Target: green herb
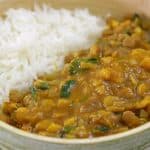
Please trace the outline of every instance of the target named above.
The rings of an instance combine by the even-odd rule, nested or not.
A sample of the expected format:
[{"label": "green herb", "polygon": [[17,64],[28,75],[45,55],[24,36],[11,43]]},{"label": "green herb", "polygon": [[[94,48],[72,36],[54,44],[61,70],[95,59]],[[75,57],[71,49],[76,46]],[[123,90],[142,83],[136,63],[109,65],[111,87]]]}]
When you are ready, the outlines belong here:
[{"label": "green herb", "polygon": [[75,126],[65,126],[61,132],[60,131],[60,136],[62,139],[65,135],[66,134],[70,133],[74,128],[75,130]]},{"label": "green herb", "polygon": [[75,59],[71,64],[69,70],[70,74],[73,75],[79,72],[80,70],[80,59]]},{"label": "green herb", "polygon": [[63,129],[64,133],[68,133],[76,127],[72,126],[65,126]]},{"label": "green herb", "polygon": [[140,18],[139,14],[135,13],[132,17],[132,20],[135,21],[135,20]]},{"label": "green herb", "polygon": [[141,19],[139,15],[135,13],[132,17],[132,20],[136,23],[134,24],[141,25]]},{"label": "green herb", "polygon": [[94,129],[101,131],[102,132],[107,132],[111,129],[109,127],[105,126],[98,126]]},{"label": "green herb", "polygon": [[76,82],[75,80],[69,80],[61,87],[60,96],[60,97],[64,98],[68,98],[70,96],[72,88],[75,86]]},{"label": "green herb", "polygon": [[80,58],[76,59],[71,63],[69,70],[70,75],[74,75],[82,71],[86,71],[85,70],[80,68],[80,63],[83,62],[97,64],[99,62],[97,58],[81,58],[79,59]]},{"label": "green herb", "polygon": [[97,58],[87,58],[82,60],[86,61],[84,62],[96,64],[99,62]]},{"label": "green herb", "polygon": [[132,35],[132,33],[130,29],[127,29],[123,32],[126,34],[130,36]]},{"label": "green herb", "polygon": [[37,90],[34,86],[31,86],[30,89],[31,95],[34,100],[36,98]]},{"label": "green herb", "polygon": [[37,88],[42,90],[46,90],[50,88],[49,84],[47,82],[44,82],[40,83],[40,84]]}]

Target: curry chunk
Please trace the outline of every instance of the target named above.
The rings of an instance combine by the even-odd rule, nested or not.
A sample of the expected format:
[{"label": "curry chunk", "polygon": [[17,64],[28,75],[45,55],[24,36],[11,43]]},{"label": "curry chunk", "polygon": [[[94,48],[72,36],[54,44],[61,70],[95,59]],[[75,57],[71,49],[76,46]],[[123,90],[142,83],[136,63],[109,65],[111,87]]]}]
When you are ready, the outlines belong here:
[{"label": "curry chunk", "polygon": [[57,132],[62,128],[61,125],[55,123],[51,123],[48,127],[47,131],[51,133],[56,133]]},{"label": "curry chunk", "polygon": [[17,109],[14,113],[14,120],[20,123],[24,123],[29,121],[30,119],[30,112],[28,108],[24,107],[21,107]]},{"label": "curry chunk", "polygon": [[41,120],[43,121],[38,122],[35,127],[35,130],[38,131],[43,131],[47,130],[47,129],[51,123],[53,121],[49,120]]},{"label": "curry chunk", "polygon": [[150,57],[146,57],[141,61],[140,66],[149,71],[150,71]]},{"label": "curry chunk", "polygon": [[141,124],[140,119],[131,111],[126,111],[123,113],[122,120],[130,127],[135,127]]},{"label": "curry chunk", "polygon": [[4,113],[5,112],[6,114],[10,114],[14,112],[17,108],[17,103],[5,102],[3,105],[2,109]]},{"label": "curry chunk", "polygon": [[112,71],[110,68],[104,68],[102,69],[98,72],[100,77],[104,80],[111,80],[112,75],[111,77]]}]

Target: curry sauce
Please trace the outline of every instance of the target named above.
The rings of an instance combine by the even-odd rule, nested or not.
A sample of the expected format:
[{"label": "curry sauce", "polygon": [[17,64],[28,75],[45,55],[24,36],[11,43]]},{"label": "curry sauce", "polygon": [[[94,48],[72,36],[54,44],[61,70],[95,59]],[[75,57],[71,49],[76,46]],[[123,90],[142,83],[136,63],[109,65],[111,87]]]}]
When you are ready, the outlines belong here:
[{"label": "curry sauce", "polygon": [[107,26],[103,34],[98,40],[90,49],[77,52],[71,53],[65,57],[65,64],[61,71],[50,74],[44,74],[34,81],[31,87],[26,91],[10,90],[9,102],[5,102],[2,107],[2,114],[0,114],[0,120],[1,120],[20,129],[30,132],[46,136],[65,138],[83,138],[103,136],[126,131],[141,125],[149,121],[150,117],[150,21],[135,14],[134,16],[125,18],[124,20],[108,19]]}]

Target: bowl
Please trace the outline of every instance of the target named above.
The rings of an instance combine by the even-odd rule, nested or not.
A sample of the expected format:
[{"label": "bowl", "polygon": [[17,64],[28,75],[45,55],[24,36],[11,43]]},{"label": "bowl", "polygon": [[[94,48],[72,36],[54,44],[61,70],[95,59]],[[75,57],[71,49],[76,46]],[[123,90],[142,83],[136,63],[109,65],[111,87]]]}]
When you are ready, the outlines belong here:
[{"label": "bowl", "polygon": [[[49,137],[45,137],[25,132],[15,128],[0,121],[0,149],[9,150],[34,150],[32,149],[41,150],[92,150],[137,150],[143,150],[150,147],[150,123],[138,127],[126,132],[108,136],[88,139],[61,139]],[[143,14],[150,17],[150,0],[123,0],[125,1],[119,0],[62,0],[35,0],[37,1],[31,0],[0,0],[0,15],[3,15],[3,12],[10,8],[16,8],[20,7],[32,9],[35,3],[41,5],[44,3],[56,8],[64,8],[68,9],[81,8],[87,8],[95,15],[99,15],[104,17],[108,14],[112,13],[111,14],[116,17],[120,17],[130,13],[135,13],[135,12]]]}]

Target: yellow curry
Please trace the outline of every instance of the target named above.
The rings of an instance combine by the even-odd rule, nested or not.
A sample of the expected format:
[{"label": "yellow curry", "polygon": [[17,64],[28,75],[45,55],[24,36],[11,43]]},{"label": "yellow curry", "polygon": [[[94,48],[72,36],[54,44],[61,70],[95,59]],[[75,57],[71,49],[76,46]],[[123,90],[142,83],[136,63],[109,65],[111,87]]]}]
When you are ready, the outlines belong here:
[{"label": "yellow curry", "polygon": [[90,49],[72,53],[65,57],[65,65],[61,70],[52,74],[44,74],[34,81],[31,87],[26,91],[20,91],[14,90],[10,91],[9,102],[5,102],[2,107],[2,112],[0,115],[0,119],[9,124],[25,131],[35,133],[46,136],[65,138],[83,138],[103,136],[126,131],[141,125],[149,121],[150,117],[150,20],[141,17],[136,14],[134,16],[126,18],[120,21],[115,19],[108,19],[107,27],[100,38],[98,40]]}]

